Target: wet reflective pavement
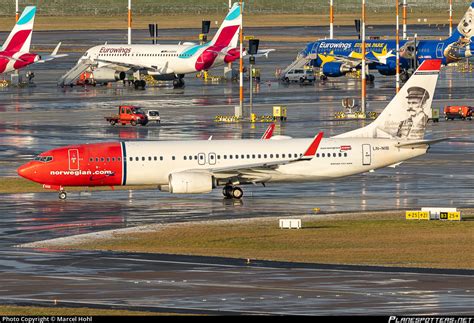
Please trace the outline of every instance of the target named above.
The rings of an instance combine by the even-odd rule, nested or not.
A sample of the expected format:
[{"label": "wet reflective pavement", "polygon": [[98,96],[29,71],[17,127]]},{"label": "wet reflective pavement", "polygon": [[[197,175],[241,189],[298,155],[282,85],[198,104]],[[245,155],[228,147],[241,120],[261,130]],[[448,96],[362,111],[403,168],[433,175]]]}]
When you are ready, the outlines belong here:
[{"label": "wet reflective pavement", "polygon": [[[474,205],[472,186],[474,159],[473,121],[444,122],[428,125],[427,138],[452,137],[456,139],[433,145],[428,154],[398,166],[329,182],[244,187],[244,200],[235,202],[223,200],[219,189],[205,195],[176,196],[154,190],[79,193],[70,191],[67,201],[58,201],[56,192],[0,195],[0,289],[4,302],[64,301],[127,306],[137,309],[141,306],[156,310],[164,308],[276,314],[466,314],[471,310],[473,284],[472,273],[462,276],[449,272],[442,275],[413,273],[389,273],[366,268],[360,272],[354,269],[294,268],[288,264],[254,267],[228,260],[91,252],[63,252],[14,248],[18,244],[78,234],[147,224],[270,216],[307,215],[317,206],[324,213],[347,211],[418,208],[425,206],[469,207]],[[213,121],[215,115],[231,115],[238,102],[238,85],[205,83],[191,75],[185,76],[186,88],[151,87],[141,92],[119,84],[108,87],[56,88],[56,80],[83,55],[78,52],[52,63],[33,66],[36,87],[0,89],[0,176],[16,176],[16,168],[41,151],[68,144],[109,140],[165,140],[222,139],[259,138],[268,124],[221,124]],[[341,110],[341,98],[359,95],[360,85],[356,79],[340,78],[311,86],[283,85],[274,80],[275,69],[285,67],[303,47],[304,43],[265,43],[261,47],[278,49],[267,59],[256,59],[262,73],[262,81],[254,91],[254,111],[259,115],[271,115],[273,104],[288,106],[288,121],[276,127],[276,133],[296,137],[310,137],[320,130],[331,136],[362,126],[364,121],[338,121],[333,118],[334,112]],[[473,73],[458,73],[454,67],[441,72],[433,106],[440,108],[447,104],[472,104]],[[163,124],[137,128],[109,126],[102,117],[114,113],[118,104],[135,104],[160,110]],[[395,91],[393,78],[376,75],[376,82],[368,88],[369,109],[380,112]],[[85,48],[97,44],[97,33],[67,32],[69,41],[64,43],[65,48]],[[51,34],[34,33],[39,45],[54,47],[55,43],[65,37],[65,31]],[[117,41],[124,38],[120,31],[109,31],[105,36]],[[274,29],[257,29],[254,34],[274,34]],[[304,28],[295,28],[292,33],[304,33]],[[178,35],[186,35],[189,30],[183,30]]]}]

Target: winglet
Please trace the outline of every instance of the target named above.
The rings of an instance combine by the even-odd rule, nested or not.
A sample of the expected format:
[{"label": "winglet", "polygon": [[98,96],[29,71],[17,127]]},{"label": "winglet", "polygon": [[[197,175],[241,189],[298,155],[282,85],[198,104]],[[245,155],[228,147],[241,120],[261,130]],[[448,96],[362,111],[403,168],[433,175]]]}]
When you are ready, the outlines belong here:
[{"label": "winglet", "polygon": [[275,125],[275,123],[273,123],[269,125],[264,133],[261,138],[262,139],[264,140],[269,139],[272,137],[274,131]]},{"label": "winglet", "polygon": [[314,138],[314,139],[309,147],[304,154],[301,159],[312,159],[316,153],[316,152],[323,137],[324,132],[319,132]]}]

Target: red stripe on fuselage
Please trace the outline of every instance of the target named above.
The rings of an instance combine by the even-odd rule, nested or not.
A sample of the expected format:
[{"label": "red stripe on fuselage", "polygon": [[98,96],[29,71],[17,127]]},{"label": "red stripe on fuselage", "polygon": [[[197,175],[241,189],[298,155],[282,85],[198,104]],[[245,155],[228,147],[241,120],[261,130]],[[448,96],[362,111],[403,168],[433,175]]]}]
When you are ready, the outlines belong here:
[{"label": "red stripe on fuselage", "polygon": [[31,29],[29,30],[21,30],[16,33],[8,44],[6,48],[3,49],[6,51],[16,52],[20,51],[23,45],[28,38],[32,31]]},{"label": "red stripe on fuselage", "polygon": [[[19,175],[36,182],[43,184],[59,186],[110,186],[121,185],[123,169],[123,160],[122,151],[120,143],[98,143],[63,147],[42,153],[40,156],[51,156],[53,160],[48,162],[36,161],[32,161],[20,167],[18,170]],[[73,164],[74,169],[70,169]],[[71,157],[76,160],[70,160]]]}]

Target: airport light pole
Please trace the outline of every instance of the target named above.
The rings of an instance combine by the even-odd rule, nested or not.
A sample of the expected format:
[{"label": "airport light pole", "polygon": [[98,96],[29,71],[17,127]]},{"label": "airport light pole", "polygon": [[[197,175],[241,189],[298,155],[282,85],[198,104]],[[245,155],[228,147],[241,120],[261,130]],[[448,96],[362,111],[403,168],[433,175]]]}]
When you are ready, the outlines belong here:
[{"label": "airport light pole", "polygon": [[255,64],[255,56],[258,52],[259,40],[257,39],[250,39],[249,41],[248,54],[250,55],[249,59],[250,77],[250,87],[249,100],[250,98],[249,105],[249,116],[250,120],[252,120],[253,106],[253,67]]},{"label": "airport light pole", "polygon": [[19,0],[16,0],[16,15],[15,13],[16,18],[16,22],[18,22],[19,18]]},{"label": "airport light pole", "polygon": [[131,42],[131,31],[132,19],[131,4],[131,0],[128,0],[128,43],[130,46]]},{"label": "airport light pole", "polygon": [[400,89],[400,65],[399,67],[400,61],[400,52],[399,31],[399,0],[395,0],[396,4],[396,93],[398,93]]},{"label": "airport light pole", "polygon": [[361,76],[362,80],[361,107],[361,112],[365,114],[366,100],[366,60],[365,58],[366,54],[366,50],[365,45],[366,47],[365,36],[365,0],[362,0],[362,7],[361,28],[361,32],[362,50],[361,48],[362,54],[362,61]]},{"label": "airport light pole", "polygon": [[239,55],[240,53],[239,66],[239,82],[240,86],[239,95],[239,101],[240,113],[243,114],[243,101],[244,97],[243,86],[243,10],[242,1],[239,1],[240,13],[241,11],[242,19],[242,25],[241,25],[239,38],[240,42]]},{"label": "airport light pole", "polygon": [[330,0],[330,10],[329,14],[330,24],[330,34],[329,38],[332,39],[334,38],[333,31],[334,16],[333,11],[333,0]]},{"label": "airport light pole", "polygon": [[403,0],[403,18],[402,22],[403,26],[403,39],[406,40],[407,38],[407,0]]},{"label": "airport light pole", "polygon": [[449,3],[449,37],[453,36],[452,35],[452,0],[450,0]]}]

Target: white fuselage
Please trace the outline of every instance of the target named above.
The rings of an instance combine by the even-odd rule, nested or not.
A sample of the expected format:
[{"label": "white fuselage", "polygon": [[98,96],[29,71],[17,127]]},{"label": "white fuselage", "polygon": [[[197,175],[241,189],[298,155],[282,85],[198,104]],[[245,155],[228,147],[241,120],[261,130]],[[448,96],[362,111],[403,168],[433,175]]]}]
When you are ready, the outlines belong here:
[{"label": "white fuselage", "polygon": [[[204,45],[151,45],[102,45],[93,47],[88,50],[81,59],[88,59],[94,62],[98,62],[98,68],[108,66],[116,70],[126,72],[132,69],[146,69],[150,75],[181,74],[193,73],[197,71],[196,66],[196,62],[208,46]],[[218,55],[212,66],[221,65],[224,61],[222,56]]]},{"label": "white fuselage", "polygon": [[[254,164],[269,163],[286,160],[297,160],[305,151],[311,143],[312,138],[304,139],[269,140],[229,140],[193,141],[125,142],[124,165],[126,172],[126,184],[150,184],[167,185],[170,173],[192,171],[211,171],[229,168],[229,172],[222,174],[223,178],[235,172],[232,168],[237,170],[247,165],[251,168]],[[428,146],[412,149],[394,147],[400,141],[388,139],[352,138],[332,139],[322,139],[316,154],[311,160],[291,162],[268,170],[256,171],[257,178],[264,178],[263,182],[284,182],[315,181],[336,178],[361,173],[395,164],[402,161],[422,155],[426,152]],[[219,178],[219,171],[214,175]],[[248,178],[253,176],[245,173]]]}]

